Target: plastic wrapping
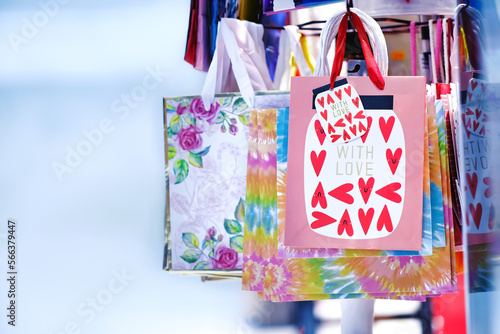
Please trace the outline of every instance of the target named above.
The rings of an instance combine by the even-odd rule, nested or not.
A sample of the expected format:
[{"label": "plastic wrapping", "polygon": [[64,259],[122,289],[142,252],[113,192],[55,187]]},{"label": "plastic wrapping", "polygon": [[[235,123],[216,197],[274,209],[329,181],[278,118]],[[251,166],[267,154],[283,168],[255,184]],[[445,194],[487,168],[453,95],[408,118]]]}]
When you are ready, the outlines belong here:
[{"label": "plastic wrapping", "polygon": [[408,2],[399,0],[386,0],[382,1],[364,0],[354,0],[353,4],[355,8],[358,8],[367,14],[374,17],[379,17],[393,15],[453,15],[456,5],[456,0],[412,0]]}]

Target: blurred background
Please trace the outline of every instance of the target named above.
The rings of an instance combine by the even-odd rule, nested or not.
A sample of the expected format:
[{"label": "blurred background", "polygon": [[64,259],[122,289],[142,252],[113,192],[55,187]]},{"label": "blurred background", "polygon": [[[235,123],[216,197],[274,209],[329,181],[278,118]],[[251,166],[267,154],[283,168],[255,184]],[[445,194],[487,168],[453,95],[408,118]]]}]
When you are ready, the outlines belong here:
[{"label": "blurred background", "polygon": [[[8,326],[4,313],[0,313],[0,333],[74,333],[298,333],[293,323],[301,312],[308,312],[324,322],[318,333],[340,332],[340,305],[335,301],[318,302],[313,311],[311,304],[259,304],[252,293],[241,291],[240,280],[202,283],[199,277],[183,277],[162,272],[165,196],[162,97],[200,94],[205,75],[183,61],[189,12],[189,1],[139,0],[122,1],[70,0],[21,1],[3,0],[0,4],[0,186],[0,268],[6,269],[7,220],[14,219],[17,227],[18,303],[16,328]],[[429,311],[418,302],[377,302],[375,333],[421,333],[426,324],[419,320],[404,318],[384,322],[384,316],[397,314],[410,315]],[[0,281],[0,309],[7,305],[7,282],[3,277]],[[268,329],[261,326],[272,323],[284,325]]]}]

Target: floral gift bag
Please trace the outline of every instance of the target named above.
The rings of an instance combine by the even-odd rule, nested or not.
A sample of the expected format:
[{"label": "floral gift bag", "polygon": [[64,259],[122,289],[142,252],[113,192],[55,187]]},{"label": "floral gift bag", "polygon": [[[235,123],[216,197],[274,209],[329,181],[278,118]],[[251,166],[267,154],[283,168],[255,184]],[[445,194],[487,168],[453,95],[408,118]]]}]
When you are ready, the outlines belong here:
[{"label": "floral gift bag", "polygon": [[264,30],[262,25],[240,20],[223,18],[220,23],[215,52],[200,96],[188,96],[164,99],[164,120],[167,189],[166,244],[164,255],[164,269],[193,274],[241,276],[244,226],[249,122],[250,109],[287,107],[289,103],[289,92],[265,92],[273,87],[266,64],[264,45],[262,41]]},{"label": "floral gift bag", "polygon": [[[165,142],[167,189],[167,240],[164,265],[166,269],[178,271],[199,271],[204,275],[214,271],[220,274],[239,275],[242,265],[243,235],[244,228],[248,141],[249,108],[242,97],[237,94],[216,95],[209,111],[205,109],[200,97],[165,98],[164,103],[165,111]],[[289,93],[257,93],[255,97],[255,105],[264,107],[272,105],[287,106],[289,99]]]}]

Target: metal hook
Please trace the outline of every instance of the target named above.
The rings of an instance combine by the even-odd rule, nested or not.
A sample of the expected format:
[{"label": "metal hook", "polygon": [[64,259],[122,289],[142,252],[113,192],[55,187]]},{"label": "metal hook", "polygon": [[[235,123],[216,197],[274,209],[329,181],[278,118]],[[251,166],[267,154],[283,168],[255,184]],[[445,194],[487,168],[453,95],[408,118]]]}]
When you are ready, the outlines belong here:
[{"label": "metal hook", "polygon": [[463,8],[465,8],[469,7],[470,3],[470,0],[467,0],[465,4],[465,7]]},{"label": "metal hook", "polygon": [[346,10],[349,14],[350,12],[350,8],[354,7],[353,6],[352,0],[346,0]]}]

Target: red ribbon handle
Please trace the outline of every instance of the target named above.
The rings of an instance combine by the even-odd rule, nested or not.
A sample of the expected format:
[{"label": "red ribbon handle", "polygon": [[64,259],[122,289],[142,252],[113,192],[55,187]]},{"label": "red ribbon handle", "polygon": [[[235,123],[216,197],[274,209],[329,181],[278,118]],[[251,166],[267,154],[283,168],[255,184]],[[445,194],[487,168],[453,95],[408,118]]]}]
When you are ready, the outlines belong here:
[{"label": "red ribbon handle", "polygon": [[385,86],[385,82],[371,50],[366,32],[362,23],[358,15],[352,12],[347,12],[340,23],[339,30],[337,37],[335,58],[330,79],[330,89],[333,89],[336,77],[340,74],[345,51],[347,26],[347,20],[349,16],[354,26],[358,33],[367,68],[369,77],[376,87],[383,91]]}]

